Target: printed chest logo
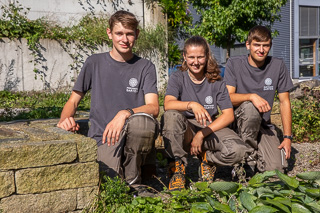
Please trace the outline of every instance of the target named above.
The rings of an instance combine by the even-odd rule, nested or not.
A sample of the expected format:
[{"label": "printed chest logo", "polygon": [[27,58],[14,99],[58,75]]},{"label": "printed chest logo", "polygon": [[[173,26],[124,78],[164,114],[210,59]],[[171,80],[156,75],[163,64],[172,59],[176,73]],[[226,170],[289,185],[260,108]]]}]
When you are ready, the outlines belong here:
[{"label": "printed chest logo", "polygon": [[213,99],[212,96],[208,96],[205,98],[205,102],[206,104],[204,106],[205,109],[214,109],[215,108],[213,104],[211,103],[213,103]]},{"label": "printed chest logo", "polygon": [[264,90],[264,91],[269,90],[273,90],[272,81],[272,79],[270,78],[266,78],[264,82],[265,83]]},{"label": "printed chest logo", "polygon": [[129,87],[126,88],[126,91],[129,92],[137,93],[138,92],[138,88],[135,87],[138,85],[138,80],[135,78],[131,78],[129,81]]}]

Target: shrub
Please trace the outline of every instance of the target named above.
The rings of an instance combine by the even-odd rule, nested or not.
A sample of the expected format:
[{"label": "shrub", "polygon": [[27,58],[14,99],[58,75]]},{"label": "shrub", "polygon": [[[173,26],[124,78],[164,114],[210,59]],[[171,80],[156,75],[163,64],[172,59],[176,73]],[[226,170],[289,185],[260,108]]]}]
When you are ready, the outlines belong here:
[{"label": "shrub", "polygon": [[320,136],[319,132],[320,126],[320,103],[319,99],[310,97],[311,98],[296,99],[292,101],[292,128],[295,141],[300,142],[313,142],[320,141]]}]

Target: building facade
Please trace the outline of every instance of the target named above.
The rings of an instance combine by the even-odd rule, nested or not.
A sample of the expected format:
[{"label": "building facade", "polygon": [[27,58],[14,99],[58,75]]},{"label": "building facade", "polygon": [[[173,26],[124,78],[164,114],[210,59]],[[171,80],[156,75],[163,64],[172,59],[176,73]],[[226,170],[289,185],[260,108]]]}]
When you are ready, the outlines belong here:
[{"label": "building facade", "polygon": [[[280,34],[273,39],[273,45],[269,54],[283,59],[289,71],[292,78],[297,80],[308,79],[319,77],[320,61],[320,0],[288,0],[285,6],[281,7],[281,20],[274,23],[271,30],[277,30]],[[218,61],[222,64],[226,62],[225,55],[226,57],[226,51],[221,48],[214,48],[213,52]],[[232,49],[230,55],[233,56],[246,54],[247,52],[244,44],[235,44],[235,48]]]}]

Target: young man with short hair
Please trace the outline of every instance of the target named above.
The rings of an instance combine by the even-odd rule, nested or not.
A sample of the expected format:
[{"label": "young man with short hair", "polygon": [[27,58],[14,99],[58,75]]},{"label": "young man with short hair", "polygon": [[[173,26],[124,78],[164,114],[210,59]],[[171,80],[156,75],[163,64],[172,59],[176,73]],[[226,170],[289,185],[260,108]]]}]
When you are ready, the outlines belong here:
[{"label": "young man with short hair", "polygon": [[74,115],[81,99],[83,98],[87,91],[91,90],[90,128],[87,136],[96,139],[98,146],[98,161],[100,165],[100,169],[104,170],[109,176],[124,175],[127,183],[132,184],[141,182],[141,166],[145,164],[147,155],[154,149],[154,142],[158,132],[158,125],[155,119],[158,115],[159,109],[155,66],[148,60],[139,57],[132,53],[132,49],[139,34],[137,18],[131,13],[124,11],[119,11],[111,16],[107,33],[108,37],[112,40],[113,46],[110,52],[95,54],[89,57],[83,66],[69,99],[63,109],[60,120],[57,126],[68,131],[75,131],[79,129],[79,125],[74,121]]},{"label": "young man with short hair", "polygon": [[[263,26],[255,26],[249,32],[248,39],[246,42],[246,46],[249,51],[249,55],[239,56],[233,57],[229,59],[226,66],[224,79],[226,82],[232,103],[235,108],[235,124],[238,134],[243,140],[256,150],[248,159],[248,163],[253,169],[256,165],[260,172],[277,169],[283,171],[287,164],[286,159],[290,159],[292,136],[291,125],[292,127],[291,106],[288,92],[293,86],[292,81],[283,60],[274,57],[268,56],[272,43],[271,33],[269,29]],[[270,116],[276,92],[278,94],[282,121],[284,138],[281,144],[278,138],[274,127],[271,123]]]}]

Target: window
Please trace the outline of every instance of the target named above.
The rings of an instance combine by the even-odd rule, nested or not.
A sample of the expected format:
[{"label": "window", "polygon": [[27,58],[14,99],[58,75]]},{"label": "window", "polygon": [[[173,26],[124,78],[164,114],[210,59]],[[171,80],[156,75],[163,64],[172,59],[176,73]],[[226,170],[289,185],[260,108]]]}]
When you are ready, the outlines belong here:
[{"label": "window", "polygon": [[300,36],[319,36],[319,8],[317,7],[300,7]]},{"label": "window", "polygon": [[299,75],[300,77],[313,76],[315,75],[315,70],[316,68],[315,63],[316,39],[300,39],[299,46]]}]

